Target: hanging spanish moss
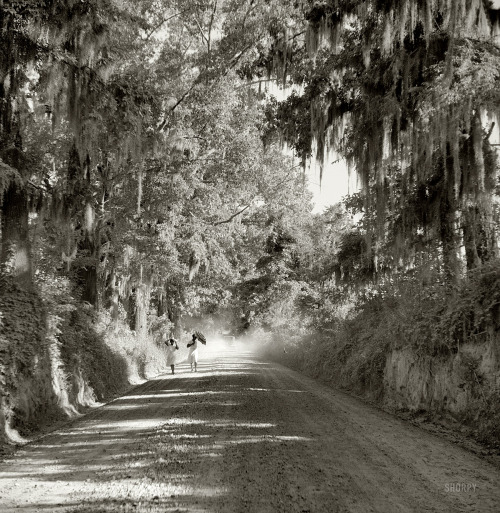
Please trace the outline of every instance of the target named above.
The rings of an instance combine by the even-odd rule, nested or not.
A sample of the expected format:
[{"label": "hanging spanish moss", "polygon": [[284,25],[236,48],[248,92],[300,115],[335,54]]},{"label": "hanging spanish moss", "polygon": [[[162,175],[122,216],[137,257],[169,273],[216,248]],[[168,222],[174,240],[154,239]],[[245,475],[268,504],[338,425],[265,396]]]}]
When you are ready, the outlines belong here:
[{"label": "hanging spanish moss", "polygon": [[[70,221],[75,209],[74,198],[68,206],[66,194],[50,194],[52,186],[32,184],[29,180],[32,172],[27,164],[11,159],[16,150],[21,153],[28,119],[38,115],[38,104],[44,105],[44,114],[52,117],[53,126],[63,117],[72,129],[75,143],[74,152],[88,158],[90,143],[84,138],[90,110],[89,91],[95,89],[96,67],[106,45],[107,34],[104,11],[111,6],[105,1],[79,2],[60,0],[32,4],[27,10],[24,2],[0,3],[0,25],[2,29],[2,51],[0,55],[0,144],[2,148],[0,159],[11,165],[15,173],[2,173],[2,218],[6,223],[13,207],[17,214],[17,222],[27,223],[29,209],[41,210],[44,204],[51,205],[47,212],[52,214],[53,221],[59,224]],[[70,168],[68,183],[77,197],[84,177],[73,176]],[[22,196],[6,198],[4,192],[14,186],[26,189]],[[5,229],[2,233],[3,240],[8,235]],[[16,205],[8,205],[13,201],[21,201]],[[88,207],[84,217],[89,220]]]},{"label": "hanging spanish moss", "polygon": [[[311,104],[311,129],[319,160],[323,160],[326,151],[331,148],[342,153],[359,175],[366,199],[365,210],[375,209],[377,238],[393,238],[397,253],[404,251],[402,241],[412,241],[424,229],[429,241],[439,238],[449,266],[460,266],[455,261],[462,244],[473,241],[483,249],[465,249],[482,257],[468,259],[469,268],[492,257],[497,251],[495,235],[488,227],[493,225],[492,199],[498,163],[489,142],[486,120],[497,116],[500,103],[500,49],[495,39],[498,29],[498,13],[489,2],[481,0],[403,0],[355,2],[351,0],[332,0],[314,4],[308,15],[309,27],[306,42],[316,62],[316,80],[308,83],[304,95]],[[388,230],[387,220],[396,205],[401,214]],[[408,204],[417,209],[417,216],[408,213]],[[475,204],[476,214],[471,217],[470,204]],[[450,275],[461,272],[456,268],[450,270]],[[418,195],[422,201],[413,201]]]}]

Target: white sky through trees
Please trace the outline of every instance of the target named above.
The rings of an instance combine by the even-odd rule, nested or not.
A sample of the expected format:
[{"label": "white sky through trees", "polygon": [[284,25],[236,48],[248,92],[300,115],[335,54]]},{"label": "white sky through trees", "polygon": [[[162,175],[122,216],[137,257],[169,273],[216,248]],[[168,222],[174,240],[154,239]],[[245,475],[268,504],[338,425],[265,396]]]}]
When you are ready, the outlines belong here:
[{"label": "white sky through trees", "polygon": [[326,160],[323,169],[322,178],[321,176],[319,164],[313,162],[307,172],[309,187],[314,196],[314,213],[321,213],[326,208],[341,201],[344,196],[354,193],[358,190],[358,186],[355,172],[353,171],[349,174],[345,160],[332,156]]}]

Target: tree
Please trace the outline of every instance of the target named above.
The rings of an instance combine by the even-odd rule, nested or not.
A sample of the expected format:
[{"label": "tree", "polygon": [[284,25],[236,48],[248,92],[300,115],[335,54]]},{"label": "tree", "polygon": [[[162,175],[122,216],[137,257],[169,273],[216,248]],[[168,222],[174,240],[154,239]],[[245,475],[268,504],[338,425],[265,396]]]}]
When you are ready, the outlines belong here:
[{"label": "tree", "polygon": [[[348,1],[313,3],[307,15],[309,26],[305,44],[315,59],[303,60],[302,73],[295,77],[304,83],[304,94],[287,99],[280,108],[283,114],[281,128],[285,137],[305,155],[316,145],[318,158],[322,160],[330,147],[340,152],[360,175],[365,194],[366,210],[373,204],[377,213],[373,233],[379,238],[401,239],[411,243],[421,231],[440,240],[444,270],[451,280],[461,275],[460,244],[465,244],[467,268],[472,268],[494,257],[497,251],[493,204],[498,164],[489,140],[490,124],[485,123],[487,115],[496,116],[499,99],[500,56],[498,46],[491,41],[497,13],[488,2],[383,2],[368,0],[360,3]],[[388,217],[400,219],[391,225],[398,233],[387,234],[384,229]],[[409,213],[408,203],[417,209]]]}]

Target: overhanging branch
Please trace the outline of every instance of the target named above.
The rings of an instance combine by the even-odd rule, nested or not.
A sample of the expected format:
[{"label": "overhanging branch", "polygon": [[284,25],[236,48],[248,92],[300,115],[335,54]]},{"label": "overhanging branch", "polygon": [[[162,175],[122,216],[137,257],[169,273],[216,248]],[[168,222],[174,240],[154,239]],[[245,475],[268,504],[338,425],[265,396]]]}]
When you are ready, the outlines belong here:
[{"label": "overhanging branch", "polygon": [[214,223],[213,226],[217,226],[223,224],[227,224],[231,222],[232,220],[245,211],[251,206],[249,204],[242,209],[228,218],[228,219]]}]

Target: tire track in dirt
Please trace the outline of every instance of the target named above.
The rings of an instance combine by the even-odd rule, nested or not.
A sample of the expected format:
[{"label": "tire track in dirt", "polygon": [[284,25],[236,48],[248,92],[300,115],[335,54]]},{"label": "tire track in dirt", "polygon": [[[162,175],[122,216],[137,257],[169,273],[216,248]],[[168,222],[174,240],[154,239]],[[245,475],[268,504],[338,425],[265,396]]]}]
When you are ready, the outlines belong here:
[{"label": "tire track in dirt", "polygon": [[[185,365],[179,366],[176,376],[165,375],[136,387],[126,395],[73,422],[61,430],[24,447],[0,465],[0,512],[65,512],[69,513],[130,512],[313,513],[356,512],[496,512],[500,503],[500,471],[467,451],[351,397],[278,365],[261,360],[235,347],[213,355],[202,354],[198,373],[190,373]],[[446,486],[457,483],[475,485],[475,490],[451,492]]]}]

